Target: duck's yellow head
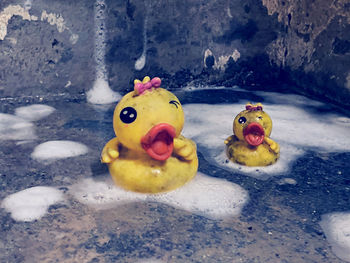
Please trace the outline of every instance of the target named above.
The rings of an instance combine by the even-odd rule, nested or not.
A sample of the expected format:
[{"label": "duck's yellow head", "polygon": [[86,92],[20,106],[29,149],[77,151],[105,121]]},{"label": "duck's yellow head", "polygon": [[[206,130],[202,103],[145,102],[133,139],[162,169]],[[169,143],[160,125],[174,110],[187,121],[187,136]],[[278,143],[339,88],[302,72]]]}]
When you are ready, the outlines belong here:
[{"label": "duck's yellow head", "polygon": [[153,78],[145,77],[143,81],[135,80],[134,85],[134,90],[124,96],[115,108],[113,120],[113,125],[116,136],[123,146],[131,150],[139,152],[145,152],[154,159],[161,161],[165,160],[170,157],[173,151],[173,139],[179,136],[183,128],[184,122],[184,113],[181,105],[177,97],[170,92],[160,87],[161,81],[159,78]]},{"label": "duck's yellow head", "polygon": [[255,105],[250,104],[246,104],[246,109],[241,112],[235,117],[233,125],[233,131],[239,140],[246,141],[249,145],[253,146],[257,146],[261,144],[264,140],[264,136],[270,136],[272,129],[272,121],[268,114],[263,111],[262,104],[259,103]]}]

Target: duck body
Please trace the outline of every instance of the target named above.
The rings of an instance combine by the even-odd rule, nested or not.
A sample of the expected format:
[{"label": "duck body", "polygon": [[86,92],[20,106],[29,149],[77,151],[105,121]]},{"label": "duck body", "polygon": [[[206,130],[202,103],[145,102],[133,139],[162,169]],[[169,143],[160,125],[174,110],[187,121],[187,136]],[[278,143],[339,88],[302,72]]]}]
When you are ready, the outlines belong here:
[{"label": "duck body", "polygon": [[[149,193],[154,193],[170,191],[181,186],[192,179],[196,174],[198,167],[198,160],[196,150],[196,145],[193,141],[182,136],[181,133],[184,122],[184,115],[181,104],[175,95],[164,89],[157,87],[160,82],[159,78],[150,79],[146,77],[143,82],[135,81],[135,90],[125,95],[115,108],[113,120],[113,125],[116,137],[109,141],[103,149],[101,157],[102,162],[107,163],[112,177],[116,184],[126,189],[138,192]],[[137,88],[138,83],[141,89],[141,94]],[[150,85],[142,91],[146,85]]]},{"label": "duck body", "polygon": [[[136,192],[151,193],[166,192],[177,188],[183,185],[194,177],[197,171],[198,163],[198,159],[194,158],[190,161],[184,161],[181,157],[174,154],[165,161],[159,161],[152,158],[146,154],[138,154],[130,150],[123,146],[120,146],[120,154],[117,160],[109,164],[109,170],[113,180],[116,184],[126,189],[131,190]],[[193,144],[190,140],[189,143]]]},{"label": "duck body", "polygon": [[268,114],[262,110],[262,105],[260,104],[255,105],[247,104],[246,109],[238,114],[234,119],[233,126],[234,135],[229,137],[224,141],[227,147],[226,150],[227,155],[230,160],[239,164],[250,166],[266,166],[275,163],[278,159],[280,154],[279,145],[269,137],[272,130],[272,121]]}]

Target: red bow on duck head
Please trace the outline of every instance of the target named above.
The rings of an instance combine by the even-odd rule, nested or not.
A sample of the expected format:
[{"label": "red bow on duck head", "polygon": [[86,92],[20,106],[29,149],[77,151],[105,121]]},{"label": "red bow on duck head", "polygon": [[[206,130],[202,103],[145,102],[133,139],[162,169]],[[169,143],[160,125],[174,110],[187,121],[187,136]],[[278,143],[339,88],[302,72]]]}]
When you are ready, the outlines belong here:
[{"label": "red bow on duck head", "polygon": [[247,104],[246,105],[246,110],[251,111],[262,111],[263,109],[262,105],[263,104],[259,103],[255,105],[253,105],[249,103]]},{"label": "red bow on duck head", "polygon": [[140,80],[136,79],[134,82],[134,90],[137,96],[138,95],[142,95],[146,90],[150,90],[153,88],[159,88],[161,84],[161,79],[158,77],[153,78],[152,80],[147,76],[143,79],[142,83]]}]

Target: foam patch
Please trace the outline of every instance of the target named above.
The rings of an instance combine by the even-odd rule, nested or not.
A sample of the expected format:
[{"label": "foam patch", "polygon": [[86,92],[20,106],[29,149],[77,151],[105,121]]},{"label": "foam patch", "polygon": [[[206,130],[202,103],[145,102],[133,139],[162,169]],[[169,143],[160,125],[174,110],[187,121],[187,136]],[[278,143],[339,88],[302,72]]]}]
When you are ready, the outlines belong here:
[{"label": "foam patch", "polygon": [[114,103],[121,99],[121,95],[118,93],[111,90],[107,81],[101,78],[98,78],[94,83],[93,88],[87,92],[87,100],[89,103],[96,104],[107,104]]},{"label": "foam patch", "polygon": [[31,155],[32,158],[39,161],[47,161],[51,162],[59,159],[63,159],[77,156],[85,154],[89,151],[88,147],[83,144],[77,142],[69,141],[61,140],[63,141],[49,141],[36,146],[34,150]]},{"label": "foam patch", "polygon": [[15,109],[15,115],[29,121],[36,121],[48,116],[49,115],[56,110],[52,107],[45,105],[38,104],[34,104],[29,106],[21,107]]},{"label": "foam patch", "polygon": [[136,60],[135,65],[134,67],[136,68],[134,69],[139,71],[143,69],[146,63],[146,54],[142,53],[142,55]]},{"label": "foam patch", "polygon": [[159,194],[144,194],[127,191],[119,187],[115,186],[111,180],[108,181],[98,182],[90,178],[82,181],[70,187],[70,193],[79,201],[85,204],[101,209],[106,209],[118,205],[131,202],[140,201],[159,202],[180,209],[210,218],[219,219],[239,215],[243,207],[247,202],[249,198],[247,191],[242,188],[238,185],[222,179],[211,178],[199,172],[194,179],[182,187],[171,192]]},{"label": "foam patch", "polygon": [[152,10],[153,9],[151,3],[151,1],[145,1],[145,14],[143,32],[143,50],[141,55],[136,61],[134,66],[135,70],[140,71],[143,69],[146,63],[147,51],[147,29],[149,14],[150,10]]},{"label": "foam patch", "polygon": [[0,140],[11,140],[28,141],[36,139],[36,137],[33,123],[32,123],[17,116],[9,114],[6,114],[0,113]]},{"label": "foam patch", "polygon": [[[291,104],[264,104],[264,109],[270,116],[273,122],[273,126],[271,138],[280,144],[281,149],[280,158],[277,163],[266,167],[248,167],[236,164],[228,160],[225,153],[226,149],[224,142],[226,138],[233,134],[232,128],[234,119],[237,114],[244,109],[245,103],[233,104],[210,105],[206,104],[188,104],[183,106],[186,117],[186,121],[183,135],[191,138],[198,144],[198,149],[208,161],[231,171],[242,172],[253,177],[264,180],[276,174],[286,173],[291,164],[308,149],[313,149],[323,152],[347,152],[350,148],[350,142],[348,139],[348,132],[350,125],[350,119],[343,116],[331,113],[317,114],[310,113],[303,109],[307,105],[321,105],[317,102],[312,101],[305,98],[294,107],[293,102],[296,96],[283,94],[284,102]],[[274,97],[274,93],[268,93],[271,101]]]},{"label": "foam patch", "polygon": [[297,183],[297,181],[292,178],[284,178],[280,179],[277,183],[280,185],[296,185]]},{"label": "foam patch", "polygon": [[32,121],[36,121],[45,117],[51,114],[55,109],[52,107],[45,105],[38,104],[34,104],[29,106],[21,107],[15,109],[15,115],[9,114],[0,113],[0,140],[14,140],[24,142],[35,140],[37,137],[35,133],[35,127]]},{"label": "foam patch", "polygon": [[327,240],[330,244],[335,255],[341,259],[345,261],[350,262],[350,213],[333,213],[324,215],[323,214],[320,224],[326,236]]},{"label": "foam patch", "polygon": [[55,188],[50,187],[36,186],[7,196],[2,202],[0,206],[10,213],[12,218],[17,221],[25,221],[27,222],[37,220],[44,216],[47,212],[49,206],[59,202],[63,201],[63,193]]},{"label": "foam patch", "polygon": [[238,185],[222,179],[213,178],[200,173],[198,173],[196,177],[190,182],[182,187],[168,193],[155,195],[153,197],[155,201],[167,204],[174,207],[211,218],[219,219],[233,216],[237,216],[240,214],[243,207],[249,199],[247,191]]}]

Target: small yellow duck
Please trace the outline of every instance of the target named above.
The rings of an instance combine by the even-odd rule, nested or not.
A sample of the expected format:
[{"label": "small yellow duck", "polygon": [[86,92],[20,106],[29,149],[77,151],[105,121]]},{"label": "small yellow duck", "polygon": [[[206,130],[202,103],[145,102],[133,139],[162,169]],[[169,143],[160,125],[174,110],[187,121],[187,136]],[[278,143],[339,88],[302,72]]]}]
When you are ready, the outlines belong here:
[{"label": "small yellow duck", "polygon": [[116,137],[110,140],[102,150],[101,161],[108,164],[110,173],[115,183],[129,190],[146,193],[155,193],[169,191],[183,185],[195,176],[198,168],[198,161],[196,145],[192,140],[186,138],[181,135],[184,123],[184,113],[178,98],[170,92],[160,87],[161,79],[156,77],[151,79],[147,76],[142,80],[134,80],[134,90],[125,95],[117,105],[114,112],[113,125]]},{"label": "small yellow duck", "polygon": [[227,145],[227,155],[230,160],[237,163],[248,166],[267,166],[276,162],[279,157],[280,147],[276,142],[269,138],[272,130],[272,121],[268,114],[263,111],[263,107],[261,103],[254,105],[248,103],[246,105],[246,109],[239,113],[235,118],[233,124],[233,129],[234,135],[232,135],[225,140],[225,144]]}]

